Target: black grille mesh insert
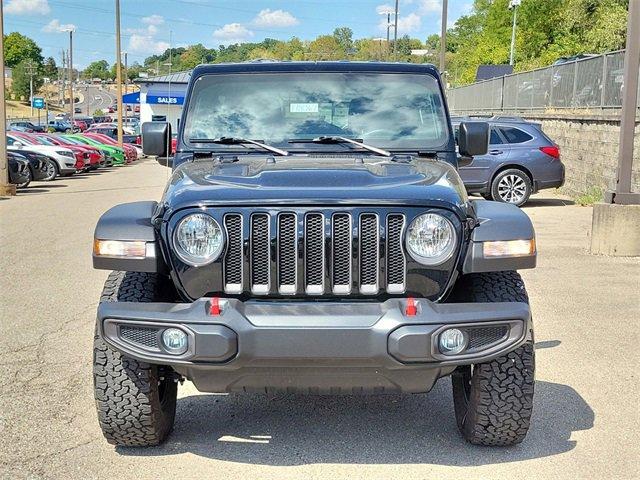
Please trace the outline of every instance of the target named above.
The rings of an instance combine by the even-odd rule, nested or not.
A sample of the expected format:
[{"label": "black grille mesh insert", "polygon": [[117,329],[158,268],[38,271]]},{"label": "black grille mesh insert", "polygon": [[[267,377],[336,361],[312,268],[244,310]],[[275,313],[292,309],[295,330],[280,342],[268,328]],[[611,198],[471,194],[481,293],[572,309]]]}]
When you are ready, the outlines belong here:
[{"label": "black grille mesh insert", "polygon": [[279,285],[290,286],[296,286],[296,281],[297,256],[296,254],[296,216],[293,214],[281,214],[278,218],[278,279]]},{"label": "black grille mesh insert", "polygon": [[230,214],[225,217],[224,221],[227,234],[227,249],[224,260],[225,284],[242,285],[242,271],[243,257],[242,246],[243,242],[242,233],[242,220],[240,215],[234,214]]},{"label": "black grille mesh insert", "polygon": [[332,277],[333,285],[346,286],[350,286],[351,272],[351,259],[352,251],[351,246],[352,242],[351,237],[351,228],[350,215],[346,214],[337,214],[333,216],[333,259],[332,264],[333,270]]},{"label": "black grille mesh insert", "polygon": [[388,224],[387,239],[387,280],[388,284],[405,285],[406,260],[403,252],[402,241],[402,234],[404,223],[404,216],[400,215],[390,215],[387,220]]},{"label": "black grille mesh insert", "polygon": [[256,214],[251,216],[251,229],[252,233],[251,240],[251,282],[253,286],[269,286],[270,258],[269,219],[268,214]]},{"label": "black grille mesh insert", "polygon": [[120,337],[132,343],[140,345],[148,348],[155,349],[159,349],[158,340],[158,329],[156,328],[134,326],[124,325],[120,325]]},{"label": "black grille mesh insert", "polygon": [[376,215],[370,214],[363,214],[360,219],[360,281],[361,285],[374,286],[378,284],[378,272],[379,268],[378,247],[378,220]]},{"label": "black grille mesh insert", "polygon": [[407,275],[407,258],[404,252],[403,232],[406,226],[406,216],[400,213],[377,214],[347,210],[306,212],[291,210],[274,213],[226,213],[222,220],[227,239],[222,271],[225,293],[240,294],[247,291],[261,295],[279,293],[283,295],[305,294],[310,295],[334,294],[345,295],[355,291],[364,295],[375,295],[382,289],[391,294],[404,294]]},{"label": "black grille mesh insert", "polygon": [[469,353],[486,348],[491,345],[500,341],[508,334],[509,327],[505,325],[500,325],[496,326],[493,326],[470,328],[466,330],[469,336],[469,341],[467,349],[464,353]]},{"label": "black grille mesh insert", "polygon": [[306,264],[305,275],[306,285],[311,285],[315,286],[323,284],[324,270],[324,241],[323,216],[320,214],[310,214],[306,216],[306,231],[305,240],[306,244],[305,251],[305,266]]}]

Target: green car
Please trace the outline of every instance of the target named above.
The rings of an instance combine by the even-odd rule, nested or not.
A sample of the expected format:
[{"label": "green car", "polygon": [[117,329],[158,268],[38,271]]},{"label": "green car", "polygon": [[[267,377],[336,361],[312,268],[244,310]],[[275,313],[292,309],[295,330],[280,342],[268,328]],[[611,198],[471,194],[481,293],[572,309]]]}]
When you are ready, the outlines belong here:
[{"label": "green car", "polygon": [[67,134],[61,136],[74,142],[95,147],[105,153],[106,156],[110,156],[112,159],[112,164],[116,166],[125,165],[126,162],[124,152],[120,147],[103,144],[91,138],[89,138],[79,134]]}]

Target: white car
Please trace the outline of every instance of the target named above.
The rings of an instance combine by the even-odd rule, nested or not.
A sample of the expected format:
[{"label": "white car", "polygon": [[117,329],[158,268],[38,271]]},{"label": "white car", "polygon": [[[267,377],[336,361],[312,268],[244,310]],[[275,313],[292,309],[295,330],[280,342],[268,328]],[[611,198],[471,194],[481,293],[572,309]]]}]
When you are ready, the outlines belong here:
[{"label": "white car", "polygon": [[59,146],[39,144],[25,137],[12,135],[10,132],[7,132],[7,145],[20,149],[24,149],[28,151],[32,151],[46,155],[54,160],[53,168],[56,170],[55,175],[68,176],[76,173],[76,160],[73,150]]}]

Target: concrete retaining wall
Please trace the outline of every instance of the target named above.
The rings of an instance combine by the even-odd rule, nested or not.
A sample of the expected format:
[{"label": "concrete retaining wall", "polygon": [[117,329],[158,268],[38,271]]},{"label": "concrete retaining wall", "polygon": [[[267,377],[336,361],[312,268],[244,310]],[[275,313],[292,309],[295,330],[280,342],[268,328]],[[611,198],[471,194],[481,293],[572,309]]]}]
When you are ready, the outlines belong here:
[{"label": "concrete retaining wall", "polygon": [[[566,182],[563,188],[566,193],[575,196],[588,192],[595,187],[603,190],[615,187],[619,138],[620,122],[614,117],[582,116],[575,116],[539,114],[525,116],[528,120],[541,123],[546,134],[560,146],[561,152],[561,158],[566,167]],[[632,189],[636,192],[640,192],[640,121],[636,126]]]}]

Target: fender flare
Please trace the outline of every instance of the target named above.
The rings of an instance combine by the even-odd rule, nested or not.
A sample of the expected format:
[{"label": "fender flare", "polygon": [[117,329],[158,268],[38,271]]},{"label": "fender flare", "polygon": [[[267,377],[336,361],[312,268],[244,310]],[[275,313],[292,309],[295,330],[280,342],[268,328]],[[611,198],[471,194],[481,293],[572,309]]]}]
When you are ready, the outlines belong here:
[{"label": "fender flare", "polygon": [[[122,204],[113,207],[103,214],[98,221],[94,233],[93,267],[97,269],[145,272],[162,272],[166,270],[155,228],[152,223],[152,219],[157,208],[158,203],[154,201],[142,201]],[[108,240],[126,242],[145,242],[145,257],[110,256],[96,255],[96,244],[100,241]]]},{"label": "fender flare", "polygon": [[[472,232],[470,242],[463,265],[463,273],[487,272],[526,269],[535,268],[537,259],[537,250],[535,246],[535,233],[533,225],[529,217],[517,206],[510,204],[492,201],[472,200],[471,204],[476,213],[478,223]],[[532,240],[534,247],[532,252],[524,255],[512,256],[486,257],[484,253],[484,242],[507,242],[516,240]]]}]

